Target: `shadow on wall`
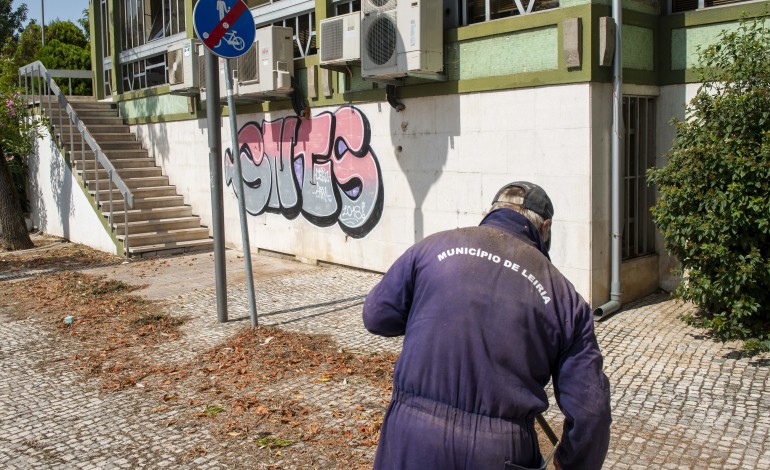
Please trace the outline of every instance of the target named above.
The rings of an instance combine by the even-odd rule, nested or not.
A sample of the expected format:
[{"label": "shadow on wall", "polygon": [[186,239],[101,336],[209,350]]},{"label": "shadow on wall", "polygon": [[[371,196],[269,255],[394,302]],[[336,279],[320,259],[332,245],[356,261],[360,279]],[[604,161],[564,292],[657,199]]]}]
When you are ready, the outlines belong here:
[{"label": "shadow on wall", "polygon": [[70,239],[70,219],[74,211],[74,207],[72,207],[72,179],[66,163],[59,149],[53,141],[50,141],[51,158],[50,179],[53,190],[52,192],[54,204],[58,210],[62,228],[62,236],[67,239]]},{"label": "shadow on wall", "polygon": [[147,125],[144,128],[148,134],[146,140],[149,144],[148,151],[149,155],[155,159],[156,163],[165,168],[165,165],[169,163],[170,155],[170,147],[167,129],[166,125],[158,125],[157,122],[161,122],[165,111],[161,103],[162,96],[156,96],[138,100],[135,103],[137,116],[155,119],[156,123]]},{"label": "shadow on wall", "polygon": [[[658,98],[657,109],[657,155],[655,166],[659,168],[665,166],[668,162],[668,156],[671,150],[676,133],[676,127],[672,119],[683,121],[686,116],[686,109],[689,103],[687,89],[688,85],[672,85],[664,88]],[[672,272],[680,267],[679,261],[673,256],[667,253],[663,237],[659,229],[656,232],[656,250],[659,255],[658,273],[659,277],[659,286],[666,291],[674,291],[678,285],[681,279]],[[656,200],[658,196],[656,192]]]},{"label": "shadow on wall", "polygon": [[[59,149],[52,139],[36,139],[35,148],[28,162],[29,176],[36,175],[36,177],[31,179],[29,189],[33,196],[31,200],[32,210],[38,219],[38,230],[51,232],[53,230],[51,216],[58,217],[62,230],[61,236],[70,239],[70,218],[73,210],[72,203],[72,180],[67,166]],[[41,145],[44,141],[48,144],[50,153],[50,168],[41,168]],[[47,179],[50,183],[54,207],[47,207],[44,197],[45,189],[41,187],[41,182]]]},{"label": "shadow on wall", "polygon": [[[399,112],[391,108],[390,122],[391,138],[396,159],[408,182],[414,202],[414,242],[422,240],[426,235],[424,204],[430,190],[439,180],[444,171],[450,151],[455,150],[455,137],[460,135],[461,124],[460,105],[460,98],[457,94],[448,96],[410,99],[403,102],[405,109]],[[456,207],[448,207],[450,211]],[[383,102],[382,106],[389,105]]]}]

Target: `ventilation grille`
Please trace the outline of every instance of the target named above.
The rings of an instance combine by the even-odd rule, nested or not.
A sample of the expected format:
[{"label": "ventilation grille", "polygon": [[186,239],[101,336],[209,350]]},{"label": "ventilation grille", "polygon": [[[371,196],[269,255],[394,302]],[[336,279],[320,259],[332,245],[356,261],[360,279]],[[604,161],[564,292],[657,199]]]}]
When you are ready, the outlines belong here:
[{"label": "ventilation grille", "polygon": [[394,56],[396,49],[398,31],[396,25],[395,16],[388,14],[378,14],[373,20],[367,29],[366,33],[364,49],[368,59],[375,65],[383,65],[388,63]]},{"label": "ventilation grille", "polygon": [[260,43],[257,41],[252,49],[248,53],[241,56],[237,59],[238,78],[240,82],[248,83],[249,82],[259,82],[259,71],[258,56],[260,49]]},{"label": "ventilation grille", "polygon": [[373,12],[379,12],[395,10],[397,5],[396,0],[363,0],[361,9],[363,14],[367,14]]},{"label": "ventilation grille", "polygon": [[321,23],[321,40],[322,44],[320,61],[324,62],[338,60],[343,58],[343,36],[344,22],[341,17],[339,20],[328,21]]},{"label": "ventilation grille", "polygon": [[198,64],[198,72],[197,70],[199,80],[198,81],[201,92],[205,92],[206,84],[205,62],[203,52],[203,48],[201,48],[201,53],[199,57]]}]

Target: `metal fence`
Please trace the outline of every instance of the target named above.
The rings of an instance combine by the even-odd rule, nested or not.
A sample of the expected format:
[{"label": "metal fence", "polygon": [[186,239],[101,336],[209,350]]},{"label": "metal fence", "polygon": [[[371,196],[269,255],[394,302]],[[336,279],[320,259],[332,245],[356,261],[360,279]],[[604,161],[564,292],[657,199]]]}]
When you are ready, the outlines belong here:
[{"label": "metal fence", "polygon": [[[41,115],[48,112],[48,125],[53,139],[59,131],[60,146],[64,146],[65,125],[69,132],[69,157],[74,157],[75,131],[79,134],[81,139],[82,183],[87,188],[86,177],[86,156],[89,152],[93,155],[94,165],[95,190],[94,195],[97,207],[100,206],[99,188],[101,183],[107,185],[109,197],[109,226],[113,229],[113,200],[112,189],[113,183],[122,195],[124,200],[124,255],[129,256],[128,209],[133,207],[134,203],[133,193],[119,175],[83,122],[78,117],[67,97],[56,83],[55,78],[67,80],[67,89],[71,94],[73,80],[84,79],[92,80],[93,76],[91,71],[48,70],[40,61],[23,66],[19,70],[19,80],[25,91],[25,99],[30,109],[39,108]],[[100,182],[99,165],[108,172],[106,181]]]},{"label": "metal fence", "polygon": [[654,97],[623,96],[623,115],[625,131],[624,176],[623,182],[624,220],[622,255],[623,260],[644,256],[655,252],[655,230],[650,209],[655,203],[655,189],[648,185],[646,179],[647,170],[655,165],[655,101]]}]

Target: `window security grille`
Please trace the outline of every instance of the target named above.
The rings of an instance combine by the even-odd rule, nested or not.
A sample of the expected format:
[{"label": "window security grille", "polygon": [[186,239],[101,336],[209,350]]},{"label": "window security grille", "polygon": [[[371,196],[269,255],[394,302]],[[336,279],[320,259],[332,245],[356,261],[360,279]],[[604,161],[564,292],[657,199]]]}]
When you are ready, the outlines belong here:
[{"label": "window security grille", "polygon": [[650,211],[655,202],[654,188],[648,186],[646,179],[647,169],[653,167],[655,163],[655,98],[647,97],[623,96],[623,116],[625,132],[624,147],[624,177],[623,184],[624,224],[622,238],[622,259],[629,259],[655,253],[655,229]]}]

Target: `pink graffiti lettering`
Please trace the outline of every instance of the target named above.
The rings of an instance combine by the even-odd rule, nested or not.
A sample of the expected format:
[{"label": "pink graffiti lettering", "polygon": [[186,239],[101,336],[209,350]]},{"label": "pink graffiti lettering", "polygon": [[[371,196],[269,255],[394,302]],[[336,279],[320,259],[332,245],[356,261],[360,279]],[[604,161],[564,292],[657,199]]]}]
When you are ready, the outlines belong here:
[{"label": "pink graffiti lettering", "polygon": [[[245,192],[244,200],[248,213],[255,215],[270,212],[283,214],[286,218],[293,219],[300,213],[313,224],[324,227],[338,223],[344,232],[359,239],[369,233],[379,221],[382,212],[383,200],[382,178],[378,161],[370,145],[370,127],[366,116],[355,107],[345,106],[332,113],[326,111],[308,120],[293,116],[273,121],[265,121],[260,125],[251,121],[240,129],[238,136]],[[231,148],[225,151],[225,179],[240,198],[232,182],[235,172]]]}]

